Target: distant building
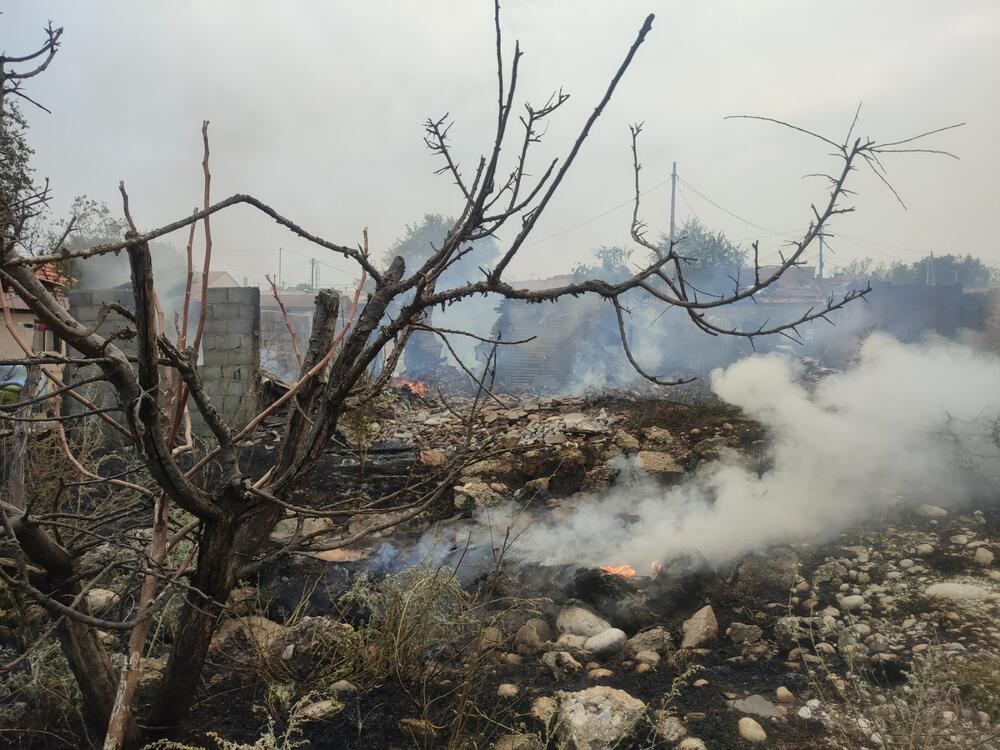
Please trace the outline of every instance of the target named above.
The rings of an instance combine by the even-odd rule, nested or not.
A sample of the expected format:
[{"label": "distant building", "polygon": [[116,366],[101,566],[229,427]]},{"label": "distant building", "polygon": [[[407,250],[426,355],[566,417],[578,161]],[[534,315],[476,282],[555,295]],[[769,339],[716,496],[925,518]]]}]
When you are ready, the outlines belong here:
[{"label": "distant building", "polygon": [[[229,288],[243,286],[238,281],[227,272],[223,271],[214,271],[208,273],[208,288]],[[195,272],[192,277],[192,299],[200,299],[203,274]]]},{"label": "distant building", "polygon": [[[10,313],[16,334],[36,352],[53,352],[61,354],[65,353],[65,345],[58,336],[36,317],[19,295],[0,281],[0,288],[3,292],[6,305]],[[63,292],[69,280],[59,269],[49,263],[36,269],[36,274],[41,283],[52,292],[63,306],[68,307],[68,299]],[[5,322],[0,328],[0,359],[18,359],[25,355],[15,336]]]}]

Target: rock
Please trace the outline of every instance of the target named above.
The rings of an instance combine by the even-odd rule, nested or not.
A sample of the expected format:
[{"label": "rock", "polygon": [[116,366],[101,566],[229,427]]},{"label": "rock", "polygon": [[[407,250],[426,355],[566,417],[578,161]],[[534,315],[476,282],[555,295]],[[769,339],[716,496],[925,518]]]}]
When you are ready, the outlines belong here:
[{"label": "rock", "polygon": [[[288,542],[295,536],[299,521],[297,517],[283,519],[277,523],[270,535],[271,540],[280,544]],[[328,518],[302,518],[302,525],[299,535],[303,537],[329,530],[333,526]]]},{"label": "rock", "polygon": [[565,750],[606,750],[617,746],[630,736],[645,714],[647,705],[624,691],[604,686],[597,686],[576,692],[561,692],[557,694],[559,701],[556,733]]},{"label": "rock", "polygon": [[924,592],[928,596],[934,598],[956,601],[975,600],[983,599],[988,595],[988,591],[978,586],[970,584],[954,583],[938,583],[927,587]]},{"label": "rock", "polygon": [[707,750],[707,747],[701,739],[693,737],[688,737],[683,740],[676,746],[678,750]]},{"label": "rock", "polygon": [[87,604],[91,611],[97,613],[102,612],[115,604],[119,600],[119,596],[116,592],[102,588],[92,588],[85,596]]},{"label": "rock", "polygon": [[656,451],[644,450],[638,452],[636,459],[636,466],[643,471],[661,479],[673,479],[681,477],[684,473],[684,469],[671,454],[663,451]]},{"label": "rock", "polygon": [[662,654],[668,653],[671,649],[673,644],[671,635],[666,629],[660,626],[655,627],[638,633],[627,641],[626,647],[629,653],[634,654],[644,651],[652,651]]},{"label": "rock", "polygon": [[523,733],[504,735],[492,745],[492,750],[545,750],[545,746],[537,736],[533,734]]},{"label": "rock", "polygon": [[782,715],[773,703],[762,696],[758,694],[753,694],[744,699],[730,701],[728,705],[732,709],[740,713],[749,714],[763,718],[776,718]]},{"label": "rock", "polygon": [[636,661],[641,664],[645,664],[651,667],[656,667],[659,663],[661,659],[660,655],[654,651],[640,651],[635,656]]},{"label": "rock", "polygon": [[664,711],[658,711],[655,726],[657,735],[663,740],[670,744],[676,743],[680,740],[687,734],[687,730],[683,723],[675,716],[671,715]]},{"label": "rock", "polygon": [[402,733],[409,735],[415,741],[424,740],[428,740],[436,736],[436,731],[432,725],[426,720],[415,718],[405,718],[398,721],[398,727]]},{"label": "rock", "polygon": [[240,633],[250,641],[252,648],[257,648],[266,653],[270,651],[272,645],[284,631],[283,627],[279,624],[260,616],[250,616],[225,620],[213,636],[210,648],[210,652],[218,652],[229,642],[234,635]]},{"label": "rock", "polygon": [[334,695],[341,696],[346,696],[354,694],[358,692],[358,688],[352,683],[345,679],[337,681],[330,686],[330,690]]},{"label": "rock", "polygon": [[927,543],[923,543],[915,546],[915,552],[917,556],[924,557],[928,557],[934,554],[935,548],[932,544]]},{"label": "rock", "polygon": [[807,634],[802,626],[800,617],[794,616],[783,616],[776,621],[773,630],[773,638],[782,648],[789,649],[796,647],[801,639]]},{"label": "rock", "polygon": [[623,451],[632,452],[638,451],[640,444],[639,440],[624,430],[618,430],[612,438],[612,444]]},{"label": "rock", "polygon": [[612,670],[606,668],[602,668],[598,668],[590,669],[588,672],[588,679],[595,681],[602,679],[607,679],[613,676]]},{"label": "rock", "polygon": [[533,703],[530,712],[531,716],[547,726],[556,714],[558,706],[556,701],[552,698],[547,696],[543,696],[536,699]]},{"label": "rock", "polygon": [[727,634],[731,640],[738,644],[753,644],[760,640],[763,633],[762,629],[756,625],[733,622],[727,630]]},{"label": "rock", "polygon": [[559,632],[590,637],[597,635],[611,628],[610,624],[589,610],[577,604],[566,604],[559,613],[556,619],[556,626]]},{"label": "rock", "polygon": [[504,497],[493,489],[489,483],[476,479],[454,488],[454,503],[457,508],[462,509],[493,507],[499,505],[504,501]]},{"label": "rock", "polygon": [[515,648],[518,653],[532,655],[541,651],[543,644],[551,640],[552,636],[551,628],[546,621],[540,618],[531,618],[519,628],[515,637]]},{"label": "rock", "polygon": [[711,605],[707,605],[682,624],[683,638],[680,648],[695,648],[710,640],[714,640],[718,634],[718,624]]},{"label": "rock", "polygon": [[497,691],[497,695],[502,698],[514,698],[518,695],[519,691],[518,687],[516,685],[509,683],[503,683],[498,686]]},{"label": "rock", "polygon": [[447,456],[443,451],[434,449],[426,449],[420,451],[419,457],[422,464],[426,466],[437,467],[444,466],[447,462]]},{"label": "rock", "polygon": [[488,626],[483,629],[481,633],[480,640],[481,647],[485,650],[492,650],[503,646],[505,640],[500,629],[492,626]]},{"label": "rock", "polygon": [[555,642],[556,645],[565,649],[583,650],[588,639],[587,637],[568,633],[564,633],[559,636]]},{"label": "rock", "polygon": [[798,710],[797,715],[804,720],[808,720],[813,718],[813,713],[812,709],[808,706],[803,706]]},{"label": "rock", "polygon": [[988,566],[992,564],[994,560],[994,553],[985,547],[980,547],[975,550],[974,560],[978,565]]},{"label": "rock", "polygon": [[556,679],[561,679],[566,675],[578,672],[584,667],[570,654],[564,651],[552,651],[543,655],[541,661],[546,666]]},{"label": "rock", "polygon": [[842,598],[839,601],[840,608],[846,611],[853,611],[862,607],[865,603],[864,597],[860,595],[850,595]]},{"label": "rock", "polygon": [[765,742],[767,738],[765,731],[759,723],[750,717],[742,717],[738,723],[738,730],[741,738],[745,739],[753,744],[757,744]]},{"label": "rock", "polygon": [[783,686],[779,686],[775,692],[777,700],[781,702],[791,702],[795,700],[795,697],[789,689]]},{"label": "rock", "polygon": [[302,709],[297,716],[306,721],[321,721],[332,717],[339,713],[343,708],[343,704],[334,699],[325,699],[310,704]]},{"label": "rock", "polygon": [[948,511],[938,506],[926,504],[921,504],[916,510],[917,515],[930,519],[938,519],[943,518],[948,515]]},{"label": "rock", "polygon": [[627,636],[625,632],[616,628],[610,628],[598,634],[587,639],[584,644],[584,649],[598,655],[611,654],[621,651],[627,640]]},{"label": "rock", "polygon": [[538,497],[543,498],[548,496],[549,488],[551,481],[551,477],[539,477],[526,482],[524,486],[525,493],[531,498]]}]

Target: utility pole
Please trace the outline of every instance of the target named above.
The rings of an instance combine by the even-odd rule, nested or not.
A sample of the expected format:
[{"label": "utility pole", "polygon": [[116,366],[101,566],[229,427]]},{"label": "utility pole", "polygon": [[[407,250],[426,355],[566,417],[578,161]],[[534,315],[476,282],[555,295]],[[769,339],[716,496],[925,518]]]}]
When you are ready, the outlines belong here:
[{"label": "utility pole", "polygon": [[820,234],[819,239],[819,249],[818,272],[818,277],[823,280],[824,276],[824,239],[822,234]]},{"label": "utility pole", "polygon": [[278,269],[278,273],[277,275],[278,281],[277,285],[279,289],[283,288],[282,279],[282,249],[283,248],[279,247]]},{"label": "utility pole", "polygon": [[316,272],[316,259],[311,257],[310,286],[310,290],[315,292]]},{"label": "utility pole", "polygon": [[670,216],[669,233],[669,240],[672,249],[675,238],[675,205],[676,197],[677,175],[677,164],[675,160],[672,165],[671,184]]}]

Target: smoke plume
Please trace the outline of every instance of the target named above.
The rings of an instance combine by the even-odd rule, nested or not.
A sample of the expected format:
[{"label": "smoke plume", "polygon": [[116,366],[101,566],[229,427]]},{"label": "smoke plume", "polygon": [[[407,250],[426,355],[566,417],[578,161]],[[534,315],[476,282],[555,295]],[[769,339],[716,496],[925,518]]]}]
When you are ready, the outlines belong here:
[{"label": "smoke plume", "polygon": [[[529,522],[517,540],[515,552],[524,559],[550,564],[573,563],[584,565],[631,564],[639,570],[649,570],[650,562],[687,558],[717,566],[774,543],[823,539],[891,505],[928,503],[953,507],[994,486],[999,476],[995,427],[1000,401],[1000,360],[993,354],[943,339],[908,345],[884,335],[872,335],[864,343],[853,368],[812,385],[803,381],[796,361],[775,355],[752,356],[711,374],[713,392],[763,424],[769,433],[768,469],[758,473],[745,460],[725,459],[702,466],[683,484],[668,489],[638,477],[620,483],[605,494],[575,502],[572,517],[557,523]],[[490,522],[505,523],[493,511]]]}]

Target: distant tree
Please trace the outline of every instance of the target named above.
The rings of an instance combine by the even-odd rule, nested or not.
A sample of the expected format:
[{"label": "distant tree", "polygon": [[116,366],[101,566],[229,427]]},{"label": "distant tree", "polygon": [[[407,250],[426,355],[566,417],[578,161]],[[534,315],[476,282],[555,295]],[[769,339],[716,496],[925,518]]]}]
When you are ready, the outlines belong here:
[{"label": "distant tree", "polygon": [[957,283],[966,287],[976,287],[987,286],[1000,280],[1000,268],[989,265],[982,260],[969,254],[963,255],[946,254],[933,256],[928,255],[912,263],[897,260],[890,263],[875,264],[871,258],[855,259],[837,270],[850,274],[902,284],[925,284],[929,276],[928,271],[933,263],[933,277],[935,284],[948,284]]},{"label": "distant tree", "polygon": [[[395,256],[402,256],[408,268],[416,268],[420,266],[443,246],[450,230],[455,226],[455,219],[438,214],[425,214],[421,222],[407,225],[404,234],[395,241],[385,254],[384,261],[387,265]],[[491,237],[486,237],[467,244],[470,250],[441,274],[440,281],[444,284],[453,284],[467,282],[482,276],[480,268],[488,268],[497,258],[499,253],[496,241]]]},{"label": "distant tree", "polygon": [[591,253],[597,263],[581,263],[574,267],[572,273],[576,280],[583,280],[589,278],[601,278],[611,281],[616,281],[627,278],[633,275],[634,271],[629,269],[628,263],[633,251],[617,246],[602,246]]},{"label": "distant tree", "polygon": [[30,160],[34,152],[26,141],[27,126],[23,115],[15,101],[5,101],[2,122],[2,137],[0,137],[0,201],[5,205],[30,189],[32,185],[32,170],[30,166]]},{"label": "distant tree", "polygon": [[879,271],[883,269],[884,265],[876,265],[871,257],[864,258],[855,258],[843,265],[835,267],[834,273],[865,278],[874,278],[879,275]]},{"label": "distant tree", "polygon": [[[735,278],[747,262],[747,251],[737,244],[729,240],[723,232],[714,232],[703,224],[698,218],[689,218],[681,226],[676,234],[678,254],[690,260],[685,263],[685,278],[687,282],[708,292],[717,294],[732,289],[733,283],[730,277]],[[667,235],[660,235],[659,248],[664,252],[668,251],[669,239]],[[753,279],[747,278],[740,283],[750,283]]]},{"label": "distant tree", "polygon": [[[128,228],[124,219],[115,217],[106,202],[81,195],[75,197],[69,212],[70,218],[60,220],[50,225],[42,232],[46,247],[53,247],[64,235],[63,247],[72,250],[120,241],[124,238]],[[123,254],[106,254],[85,263],[76,258],[62,262],[63,270],[70,279],[71,285],[96,288],[108,288],[130,281],[129,259]],[[185,283],[180,269],[186,268],[186,261],[172,245],[154,241],[150,246],[154,252],[154,265],[161,293],[168,296],[179,293]]]}]

